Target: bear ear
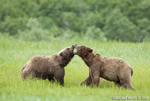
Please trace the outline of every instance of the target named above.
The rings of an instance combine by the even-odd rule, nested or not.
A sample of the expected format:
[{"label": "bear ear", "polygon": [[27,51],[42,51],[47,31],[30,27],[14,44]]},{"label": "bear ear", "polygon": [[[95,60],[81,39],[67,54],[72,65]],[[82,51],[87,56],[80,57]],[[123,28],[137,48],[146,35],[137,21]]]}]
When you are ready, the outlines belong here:
[{"label": "bear ear", "polygon": [[89,50],[88,50],[90,53],[93,52],[93,49],[89,48]]},{"label": "bear ear", "polygon": [[63,53],[61,51],[60,56],[63,56]]}]

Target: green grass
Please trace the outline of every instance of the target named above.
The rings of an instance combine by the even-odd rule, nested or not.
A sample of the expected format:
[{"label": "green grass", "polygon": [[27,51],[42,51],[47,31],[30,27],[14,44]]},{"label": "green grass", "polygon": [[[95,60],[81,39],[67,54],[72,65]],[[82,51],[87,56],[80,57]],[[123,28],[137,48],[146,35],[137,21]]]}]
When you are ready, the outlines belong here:
[{"label": "green grass", "polygon": [[[113,96],[128,97],[149,96],[150,91],[149,87],[150,83],[149,77],[150,77],[150,43],[121,43],[113,42],[103,43],[96,41],[92,41],[72,40],[53,40],[50,42],[27,42],[11,39],[1,37],[0,40],[0,101],[30,101],[28,100],[35,101],[50,101],[54,100],[75,101],[81,100],[90,101],[101,101],[99,100],[111,101]],[[80,86],[80,84],[88,75],[88,68],[81,59],[76,55],[69,64],[69,65],[65,67],[65,86],[63,87],[56,83],[52,83],[47,80],[27,79],[29,80],[23,81],[21,78],[21,70],[25,63],[32,57],[38,55],[46,56],[58,53],[61,50],[66,47],[70,47],[76,43],[79,45],[86,45],[93,48],[94,52],[102,55],[108,57],[119,57],[123,59],[129,63],[132,67],[134,72],[132,78],[132,84],[136,90],[136,92],[129,90],[121,88],[116,88],[112,82],[107,81],[103,79],[100,79],[100,85],[98,88],[94,88],[85,86]]]}]

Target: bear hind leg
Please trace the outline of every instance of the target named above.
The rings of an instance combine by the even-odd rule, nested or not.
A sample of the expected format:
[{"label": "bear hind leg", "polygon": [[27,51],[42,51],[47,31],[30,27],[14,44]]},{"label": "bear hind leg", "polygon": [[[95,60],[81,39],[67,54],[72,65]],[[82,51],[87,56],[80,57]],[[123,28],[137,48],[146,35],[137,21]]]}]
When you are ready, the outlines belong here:
[{"label": "bear hind leg", "polygon": [[27,70],[23,70],[21,73],[21,77],[24,81],[29,75],[29,72]]},{"label": "bear hind leg", "polygon": [[131,84],[130,80],[120,80],[120,86],[122,86],[122,87],[130,89],[135,91],[135,90]]},{"label": "bear hind leg", "polygon": [[115,87],[120,87],[120,81],[115,81],[115,83],[114,81]]}]

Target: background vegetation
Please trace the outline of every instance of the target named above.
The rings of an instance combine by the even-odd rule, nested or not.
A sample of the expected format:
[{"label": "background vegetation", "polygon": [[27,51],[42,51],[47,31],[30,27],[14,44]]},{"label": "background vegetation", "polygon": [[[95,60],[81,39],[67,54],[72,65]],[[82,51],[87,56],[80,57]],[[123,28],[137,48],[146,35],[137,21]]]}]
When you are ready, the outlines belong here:
[{"label": "background vegetation", "polygon": [[17,39],[21,39],[29,41],[50,40],[54,38],[65,38],[63,39],[72,38],[79,38],[91,40],[106,41],[112,40],[132,42],[137,42],[150,41],[150,0],[93,0],[0,0],[0,33],[4,35],[5,34],[13,36],[17,38]]},{"label": "background vegetation", "polygon": [[[149,81],[150,73],[150,66],[149,62],[150,58],[149,56],[150,52],[150,44],[146,43],[122,43],[110,42],[108,43],[96,41],[86,41],[88,42],[83,41],[71,40],[71,39],[64,41],[60,39],[60,42],[56,41],[45,42],[28,42],[11,39],[0,37],[0,95],[0,101],[54,101],[61,101],[59,100],[68,101],[79,101],[83,100],[84,101],[111,101],[113,96],[128,97],[135,97],[137,100],[137,97],[147,97],[148,100],[150,89],[149,89],[150,79]],[[65,67],[66,74],[65,75],[65,85],[66,86],[62,87],[56,83],[49,82],[48,80],[42,80],[34,79],[36,80],[29,79],[24,82],[21,78],[21,70],[25,63],[33,56],[39,55],[46,56],[52,55],[57,53],[65,47],[70,47],[75,43],[82,45],[86,45],[94,49],[94,53],[99,53],[103,56],[110,57],[119,57],[125,60],[131,65],[133,69],[132,84],[137,91],[133,91],[121,88],[115,87],[114,83],[105,80],[101,78],[100,81],[100,86],[97,88],[93,88],[90,86],[80,86],[80,84],[88,75],[88,68],[82,60],[76,55],[69,64],[69,65]]]}]

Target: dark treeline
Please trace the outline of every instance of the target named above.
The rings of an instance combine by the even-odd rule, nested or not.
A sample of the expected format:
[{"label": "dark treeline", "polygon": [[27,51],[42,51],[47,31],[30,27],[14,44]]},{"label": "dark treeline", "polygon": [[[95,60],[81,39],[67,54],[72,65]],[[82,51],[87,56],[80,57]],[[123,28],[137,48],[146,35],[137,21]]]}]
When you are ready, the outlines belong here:
[{"label": "dark treeline", "polygon": [[97,40],[102,41],[111,40],[131,42],[137,42],[150,41],[150,0],[0,0],[0,33],[4,35],[7,34],[15,37],[21,39],[30,41],[49,40],[53,38],[75,38],[73,37],[80,38],[84,38],[92,40]]}]

